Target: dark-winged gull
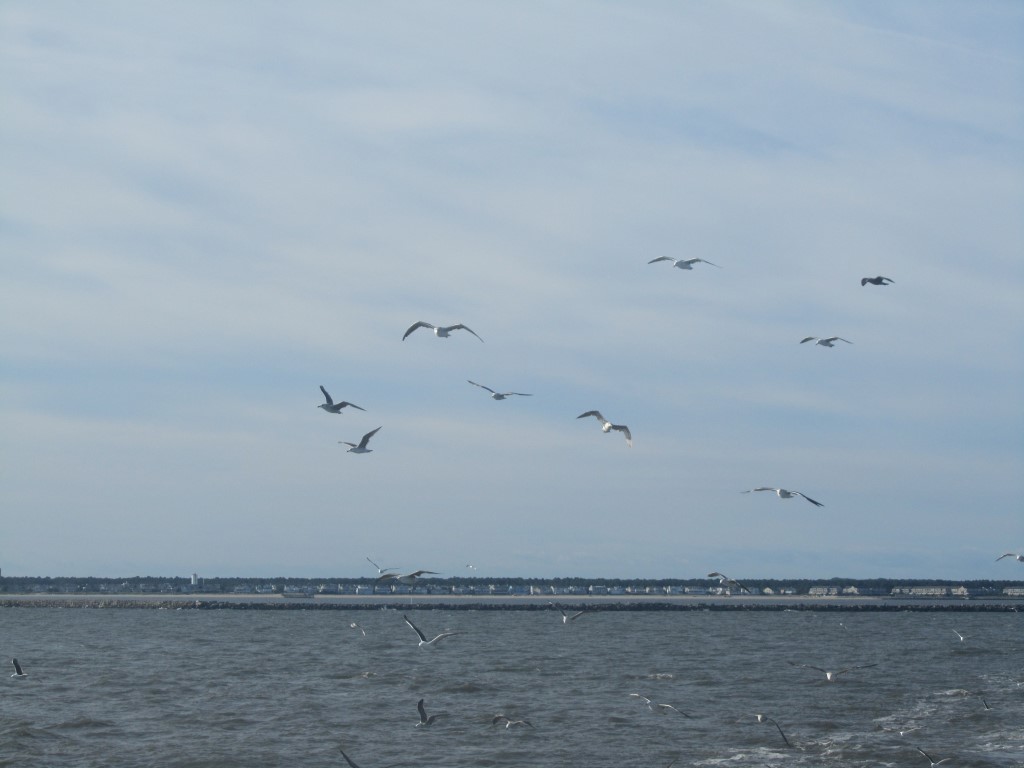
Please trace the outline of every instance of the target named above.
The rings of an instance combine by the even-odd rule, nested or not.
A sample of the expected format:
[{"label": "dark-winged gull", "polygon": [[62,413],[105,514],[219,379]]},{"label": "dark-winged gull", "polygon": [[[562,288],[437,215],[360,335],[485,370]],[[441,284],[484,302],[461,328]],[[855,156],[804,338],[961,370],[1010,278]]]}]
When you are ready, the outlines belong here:
[{"label": "dark-winged gull", "polygon": [[671,257],[663,256],[651,260],[647,264],[651,264],[664,261],[673,261],[672,267],[684,270],[692,270],[695,263],[704,263],[720,268],[720,266],[701,258],[681,259],[676,259]]},{"label": "dark-winged gull", "polygon": [[384,573],[379,576],[377,580],[394,580],[407,585],[413,585],[421,577],[426,574],[437,575],[437,572],[421,569],[413,572],[404,574],[388,573]]},{"label": "dark-winged gull", "polygon": [[809,341],[814,341],[816,345],[819,345],[825,347],[834,347],[834,342],[839,341],[843,341],[849,344],[854,343],[840,337],[835,336],[824,338],[809,336],[801,340],[801,344],[805,343]]},{"label": "dark-winged gull", "polygon": [[443,639],[454,635],[463,634],[460,632],[450,631],[446,631],[439,634],[432,639],[428,641],[423,632],[418,628],[403,614],[403,618],[408,625],[415,631],[419,638],[418,646],[423,647],[430,646]]},{"label": "dark-winged gull", "polygon": [[402,338],[403,341],[412,333],[419,328],[427,328],[432,329],[436,337],[441,338],[447,338],[452,330],[465,330],[478,338],[482,342],[482,338],[477,335],[472,329],[460,323],[450,326],[435,326],[429,323],[423,321],[419,321],[411,326],[404,334]]},{"label": "dark-winged gull", "polygon": [[865,286],[866,284],[881,285],[887,285],[895,282],[888,277],[878,276],[876,277],[865,277],[861,279],[861,287]]},{"label": "dark-winged gull", "polygon": [[346,441],[337,441],[341,444],[351,446],[347,452],[362,454],[372,452],[373,449],[369,449],[367,445],[369,441],[382,427],[379,427],[375,429],[363,435],[363,436],[358,444]]},{"label": "dark-winged gull", "polygon": [[317,406],[329,413],[340,414],[343,408],[350,406],[357,409],[366,411],[365,409],[353,403],[343,401],[335,403],[332,398],[322,384],[320,388],[325,398],[326,402]]},{"label": "dark-winged gull", "polygon": [[947,757],[937,761],[922,749],[918,747],[914,748],[927,759],[929,760],[931,768],[934,768],[952,759],[951,757]]},{"label": "dark-winged gull", "polygon": [[628,426],[613,424],[609,421],[597,410],[592,410],[580,414],[577,419],[593,416],[601,423],[603,432],[607,433],[612,430],[623,432],[626,440],[627,446],[632,447],[632,442],[631,433]]},{"label": "dark-winged gull", "polygon": [[721,586],[730,587],[736,587],[743,591],[750,593],[751,590],[739,582],[731,578],[730,578],[719,572],[712,572],[708,574],[708,578],[717,578]]},{"label": "dark-winged gull", "polygon": [[525,719],[514,719],[502,714],[498,714],[493,717],[491,722],[492,726],[501,722],[504,722],[506,730],[511,727],[524,726],[533,727],[531,722]]},{"label": "dark-winged gull", "polygon": [[790,665],[797,667],[813,669],[824,674],[827,682],[835,682],[836,678],[841,675],[854,670],[868,668],[877,666],[877,663],[853,666],[835,671],[831,671],[813,665],[789,661]]},{"label": "dark-winged gull", "polygon": [[15,671],[10,677],[14,678],[22,679],[27,677],[27,673],[24,672],[21,666],[16,658],[13,658],[12,661]]},{"label": "dark-winged gull", "polygon": [[419,721],[415,727],[426,726],[430,726],[440,718],[445,717],[446,713],[438,713],[427,716],[425,709],[424,704],[425,699],[421,698],[417,703],[417,707],[419,714]]},{"label": "dark-winged gull", "polygon": [[774,719],[763,714],[755,714],[758,723],[770,722],[776,726],[787,747],[792,747],[781,727]]},{"label": "dark-winged gull", "polygon": [[741,492],[746,493],[762,491],[771,491],[776,493],[779,498],[784,499],[789,499],[798,496],[803,498],[814,505],[822,508],[823,504],[813,499],[798,491],[791,491],[783,488],[763,487],[759,487]]},{"label": "dark-winged gull", "polygon": [[561,615],[563,624],[567,624],[569,621],[573,621],[586,613],[586,610],[580,610],[572,614],[568,614],[564,609],[554,603],[549,601],[549,605],[557,609]]},{"label": "dark-winged gull", "polygon": [[500,393],[484,385],[475,382],[471,380],[466,380],[471,384],[490,392],[490,397],[495,400],[503,400],[510,396],[532,396],[532,394],[515,392],[502,392]]}]

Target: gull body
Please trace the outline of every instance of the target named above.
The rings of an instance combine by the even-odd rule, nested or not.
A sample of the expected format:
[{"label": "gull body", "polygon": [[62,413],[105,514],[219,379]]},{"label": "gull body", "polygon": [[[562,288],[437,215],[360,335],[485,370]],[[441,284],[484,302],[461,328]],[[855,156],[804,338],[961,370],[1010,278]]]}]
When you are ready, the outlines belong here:
[{"label": "gull body", "polygon": [[632,440],[630,431],[628,427],[624,425],[616,425],[605,419],[599,411],[595,410],[591,410],[580,414],[577,419],[593,416],[601,423],[603,432],[607,433],[613,430],[622,432],[626,440],[627,446],[632,447]]},{"label": "gull body", "polygon": [[12,661],[15,671],[11,676],[12,678],[23,679],[27,677],[27,673],[24,673],[22,668],[17,659],[13,657]]},{"label": "gull body", "polygon": [[428,716],[425,711],[424,702],[425,701],[422,697],[417,704],[420,719],[416,726],[416,727],[425,726],[430,726],[440,718],[447,715],[444,713],[433,714]]},{"label": "gull body", "polygon": [[929,755],[922,749],[918,747],[915,747],[916,750],[929,760],[931,768],[934,768],[952,759],[953,758],[948,757],[937,761]]},{"label": "gull body", "polygon": [[673,261],[672,267],[684,270],[692,270],[695,263],[705,263],[720,268],[720,266],[701,258],[681,259],[675,259],[671,257],[664,256],[653,259],[647,263],[651,264],[664,261]]},{"label": "gull body", "polygon": [[435,326],[429,323],[423,321],[419,321],[408,328],[402,338],[403,341],[412,333],[419,328],[428,328],[433,330],[435,336],[439,338],[445,338],[449,337],[450,333],[455,330],[466,330],[483,342],[483,340],[470,328],[460,323],[450,326]]},{"label": "gull body", "polygon": [[363,436],[358,444],[346,441],[339,441],[339,444],[344,444],[350,446],[347,452],[362,454],[372,452],[373,449],[369,449],[367,445],[369,441],[382,427],[379,427],[375,429],[363,435]]},{"label": "gull body", "polygon": [[996,562],[1008,557],[1013,558],[1017,561],[1024,563],[1024,554],[1010,553],[1006,553],[997,558],[996,557]]},{"label": "gull body", "polygon": [[530,721],[523,719],[512,719],[502,714],[497,714],[492,719],[492,726],[504,721],[506,729],[517,726],[524,726],[533,727]]},{"label": "gull body", "polygon": [[798,491],[791,491],[782,488],[764,487],[760,487],[753,489],[741,492],[746,493],[764,491],[770,491],[775,492],[778,497],[782,499],[789,499],[798,496],[803,498],[807,501],[818,507],[824,506],[823,504],[813,499]]},{"label": "gull body", "polygon": [[671,704],[657,703],[653,702],[650,698],[637,693],[630,693],[629,697],[639,699],[643,701],[651,712],[658,714],[666,714],[669,710],[674,711],[680,715],[692,720],[692,716],[678,709]]},{"label": "gull body", "polygon": [[894,282],[892,279],[881,276],[871,278],[867,277],[861,279],[861,285],[862,287],[869,283],[875,285],[887,285]]},{"label": "gull body", "polygon": [[325,403],[317,406],[329,413],[340,414],[343,408],[349,406],[361,410],[366,410],[359,406],[346,401],[335,403],[332,398],[322,384],[320,388],[325,398]]},{"label": "gull body", "polygon": [[437,572],[422,569],[406,574],[384,573],[379,576],[377,580],[394,580],[407,585],[414,585],[419,578],[426,574],[437,575]]},{"label": "gull body", "polygon": [[443,639],[454,635],[463,634],[460,632],[446,631],[439,634],[429,641],[420,629],[418,629],[403,613],[403,618],[408,625],[415,631],[419,638],[418,647],[425,647],[430,646]]},{"label": "gull body", "polygon": [[814,341],[816,345],[827,347],[833,347],[836,341],[842,341],[849,344],[853,343],[838,336],[823,338],[808,336],[799,343],[803,344],[809,341]]},{"label": "gull body", "polygon": [[799,663],[790,661],[789,664],[793,666],[812,669],[825,674],[827,682],[835,682],[837,677],[848,672],[858,669],[868,668],[878,666],[875,663],[871,664],[854,666],[835,671],[831,671],[812,665]]},{"label": "gull body", "polygon": [[529,393],[507,392],[500,393],[484,385],[479,384],[470,380],[466,380],[471,384],[487,391],[491,393],[490,396],[493,399],[498,401],[503,400],[510,396],[533,396]]},{"label": "gull body", "polygon": [[743,591],[750,593],[751,590],[737,581],[726,576],[719,572],[712,572],[708,574],[708,578],[717,578],[721,586],[731,587],[733,586],[738,588]]},{"label": "gull body", "polygon": [[776,726],[787,747],[791,746],[786,736],[782,730],[780,725],[773,719],[763,714],[755,714],[758,723],[770,722]]}]

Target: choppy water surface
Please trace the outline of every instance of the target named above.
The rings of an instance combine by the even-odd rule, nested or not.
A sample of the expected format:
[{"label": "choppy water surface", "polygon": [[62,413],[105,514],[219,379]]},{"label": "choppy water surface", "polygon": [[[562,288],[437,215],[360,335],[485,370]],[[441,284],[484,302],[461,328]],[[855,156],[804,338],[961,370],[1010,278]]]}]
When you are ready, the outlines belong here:
[{"label": "choppy water surface", "polygon": [[[0,647],[9,667],[0,680],[0,766],[340,766],[340,746],[363,768],[377,768],[396,763],[425,768],[599,766],[764,766],[928,766],[916,746],[954,766],[1024,766],[1024,630],[1022,614],[745,612],[594,612],[566,625],[557,612],[411,610],[408,616],[430,636],[448,628],[465,633],[421,649],[399,610],[348,611],[128,610],[0,608]],[[789,660],[831,669],[877,663],[828,683],[820,673],[788,665]],[[639,693],[693,715],[654,714],[629,693]],[[448,713],[431,727],[419,728],[416,701],[423,696],[428,713]],[[531,720],[534,728],[491,726],[496,713]],[[756,712],[775,718],[793,745],[787,749],[774,725],[756,723]],[[11,680],[10,656],[19,658],[30,678]]]}]

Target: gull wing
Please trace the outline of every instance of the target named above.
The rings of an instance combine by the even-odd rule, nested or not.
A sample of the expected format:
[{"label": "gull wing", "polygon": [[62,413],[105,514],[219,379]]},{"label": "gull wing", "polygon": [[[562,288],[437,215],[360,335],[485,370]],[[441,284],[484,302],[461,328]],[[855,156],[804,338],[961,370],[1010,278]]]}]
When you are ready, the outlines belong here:
[{"label": "gull wing", "polygon": [[698,258],[693,261],[704,263],[721,268],[720,265],[715,264],[705,259],[699,258]]},{"label": "gull wing", "polygon": [[421,641],[426,642],[426,638],[422,631],[415,626],[408,618],[407,616],[403,614],[403,618],[408,625],[414,630],[419,637]]},{"label": "gull wing", "polygon": [[995,559],[995,562],[999,562],[998,561],[1007,557],[1012,557],[1016,558],[1020,556],[1019,555],[1015,553],[1006,553]]},{"label": "gull wing", "polygon": [[648,264],[651,264],[663,261],[674,261],[676,260],[666,256],[661,256],[663,257],[658,257],[648,262]]},{"label": "gull wing", "polygon": [[340,409],[349,406],[364,411],[367,410],[353,403],[347,401],[343,401],[338,404]]},{"label": "gull wing", "polygon": [[466,330],[476,337],[482,342],[483,341],[472,329],[465,325],[460,323],[446,328],[445,330],[450,331],[460,329]]},{"label": "gull wing", "polygon": [[835,336],[825,339],[825,341],[834,342],[840,340],[851,344],[854,343],[841,337]]},{"label": "gull wing", "polygon": [[419,321],[407,329],[402,338],[403,341],[413,332],[419,328],[423,327],[432,329],[436,328],[433,325],[424,321]]},{"label": "gull wing", "polygon": [[320,389],[324,396],[326,400],[326,405],[333,405],[333,401],[331,397],[323,385],[320,385]]},{"label": "gull wing", "polygon": [[484,389],[489,392],[495,394],[494,390],[484,385],[479,384],[470,380],[466,380],[471,384]]},{"label": "gull wing", "polygon": [[801,340],[800,344],[810,341],[817,341],[818,337],[809,336]]},{"label": "gull wing", "polygon": [[629,447],[632,447],[632,440],[630,431],[628,427],[624,425],[612,425],[611,429],[622,432],[625,436],[626,442]]},{"label": "gull wing", "polygon": [[793,493],[802,497],[809,502],[818,507],[823,507],[823,504],[813,499],[798,491],[794,491]]},{"label": "gull wing", "polygon": [[596,410],[591,410],[581,414],[577,418],[584,418],[589,416],[593,416],[602,422],[605,422],[606,420],[600,412]]},{"label": "gull wing", "polygon": [[381,426],[365,434],[360,441],[358,445],[359,448],[364,448],[367,446],[368,442],[372,436],[376,434],[382,427]]}]

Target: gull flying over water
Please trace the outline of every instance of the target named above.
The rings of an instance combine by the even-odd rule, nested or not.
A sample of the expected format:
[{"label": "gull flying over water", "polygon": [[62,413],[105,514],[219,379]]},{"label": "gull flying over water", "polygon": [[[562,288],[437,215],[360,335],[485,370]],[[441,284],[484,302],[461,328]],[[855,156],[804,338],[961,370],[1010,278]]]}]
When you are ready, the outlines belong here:
[{"label": "gull flying over water", "polygon": [[790,661],[789,664],[793,666],[812,669],[825,674],[827,682],[835,682],[836,678],[841,675],[854,670],[878,666],[876,663],[864,665],[859,665],[846,668],[833,672],[817,666]]},{"label": "gull flying over water", "polygon": [[357,629],[361,632],[363,637],[367,636],[366,635],[365,629],[360,626],[357,622],[351,622],[350,625],[351,628]]},{"label": "gull flying over water", "polygon": [[887,285],[894,282],[892,279],[881,276],[875,277],[865,277],[861,279],[861,285],[862,287],[869,283],[875,285]]},{"label": "gull flying over water", "polygon": [[629,697],[639,699],[643,701],[651,712],[658,714],[666,714],[669,710],[674,711],[686,718],[692,719],[692,716],[678,709],[671,704],[661,703],[655,703],[649,698],[638,693],[630,693]]},{"label": "gull flying over water", "polygon": [[419,328],[427,328],[432,329],[436,337],[441,338],[447,338],[452,330],[465,330],[475,336],[482,342],[484,341],[470,328],[460,323],[450,326],[435,326],[429,323],[423,321],[419,321],[411,326],[404,334],[402,338],[403,341],[412,333]]},{"label": "gull flying over water", "polygon": [[317,406],[329,413],[340,414],[343,408],[350,406],[357,409],[366,411],[362,407],[346,401],[335,403],[332,398],[322,384],[320,388],[325,398],[326,402]]},{"label": "gull flying over water", "polygon": [[438,713],[427,716],[425,709],[424,704],[425,699],[421,698],[417,703],[417,707],[419,714],[419,721],[415,727],[426,726],[430,726],[438,719],[446,716],[446,713]]},{"label": "gull flying over water", "polygon": [[509,392],[500,393],[484,385],[468,380],[467,381],[471,384],[487,391],[491,393],[490,397],[495,400],[503,400],[510,396],[533,396],[527,393]]},{"label": "gull flying over water", "polygon": [[[344,751],[344,750],[339,747],[339,751],[340,751],[347,764],[352,768],[361,768],[358,764],[353,761]],[[397,766],[401,765],[400,763],[398,764],[390,764],[383,768],[394,768]]]},{"label": "gull flying over water", "polygon": [[712,572],[708,574],[708,578],[718,578],[720,585],[727,587],[735,587],[750,594],[751,590],[737,581],[726,576],[719,572]]},{"label": "gull flying over water", "polygon": [[695,263],[704,263],[720,268],[720,266],[701,258],[681,259],[675,259],[671,257],[663,256],[650,260],[647,264],[651,264],[664,261],[673,261],[672,267],[684,270],[692,270]]},{"label": "gull flying over water", "polygon": [[423,647],[430,646],[443,639],[455,635],[462,634],[462,632],[446,631],[439,634],[432,639],[428,641],[424,633],[411,622],[406,615],[403,614],[403,618],[408,625],[416,632],[420,639],[418,643],[418,647]]},{"label": "gull flying over water", "polygon": [[632,447],[632,440],[630,431],[628,427],[624,425],[616,425],[605,419],[599,411],[595,410],[591,410],[580,414],[577,419],[593,416],[602,424],[602,431],[606,433],[612,430],[623,432],[628,447]]},{"label": "gull flying over water", "polygon": [[801,345],[809,341],[814,341],[816,345],[833,348],[835,341],[843,341],[849,344],[854,343],[840,337],[835,336],[824,338],[809,336],[800,341]]},{"label": "gull flying over water", "polygon": [[776,493],[779,498],[784,499],[789,499],[798,496],[803,498],[819,508],[825,505],[813,499],[798,491],[791,491],[782,488],[764,487],[759,487],[754,489],[741,492],[746,493],[762,491],[771,491]]},{"label": "gull flying over water", "polygon": [[997,558],[996,557],[996,562],[1008,557],[1013,558],[1019,562],[1024,563],[1024,554],[1010,553],[1006,553]]},{"label": "gull flying over water", "polygon": [[927,759],[929,760],[931,768],[934,768],[952,759],[953,758],[948,757],[937,761],[929,755],[922,749],[918,747],[914,748]]},{"label": "gull flying over water", "polygon": [[22,668],[17,659],[13,657],[12,661],[15,671],[11,676],[13,678],[23,679],[27,677],[27,673],[24,673]]},{"label": "gull flying over water", "polygon": [[369,449],[367,445],[369,441],[382,427],[379,427],[375,429],[363,435],[363,436],[358,444],[346,441],[337,441],[341,444],[345,444],[351,446],[347,452],[350,452],[360,454],[372,452],[373,449]]},{"label": "gull flying over water", "polygon": [[425,574],[437,575],[437,572],[422,569],[406,574],[384,573],[378,577],[377,581],[392,579],[407,585],[413,585],[419,578]]},{"label": "gull flying over water", "polygon": [[549,605],[559,610],[562,617],[563,624],[567,624],[569,621],[573,621],[586,613],[586,610],[581,610],[572,614],[567,614],[566,611],[554,603],[549,601]]},{"label": "gull flying over water", "polygon": [[493,717],[491,722],[492,726],[501,722],[504,721],[506,729],[517,726],[527,726],[533,728],[532,724],[530,721],[523,719],[513,719],[502,714],[498,714]]},{"label": "gull flying over water", "polygon": [[792,747],[786,736],[782,730],[780,725],[773,719],[763,714],[756,714],[755,716],[758,723],[770,722],[776,726],[787,747]]}]

